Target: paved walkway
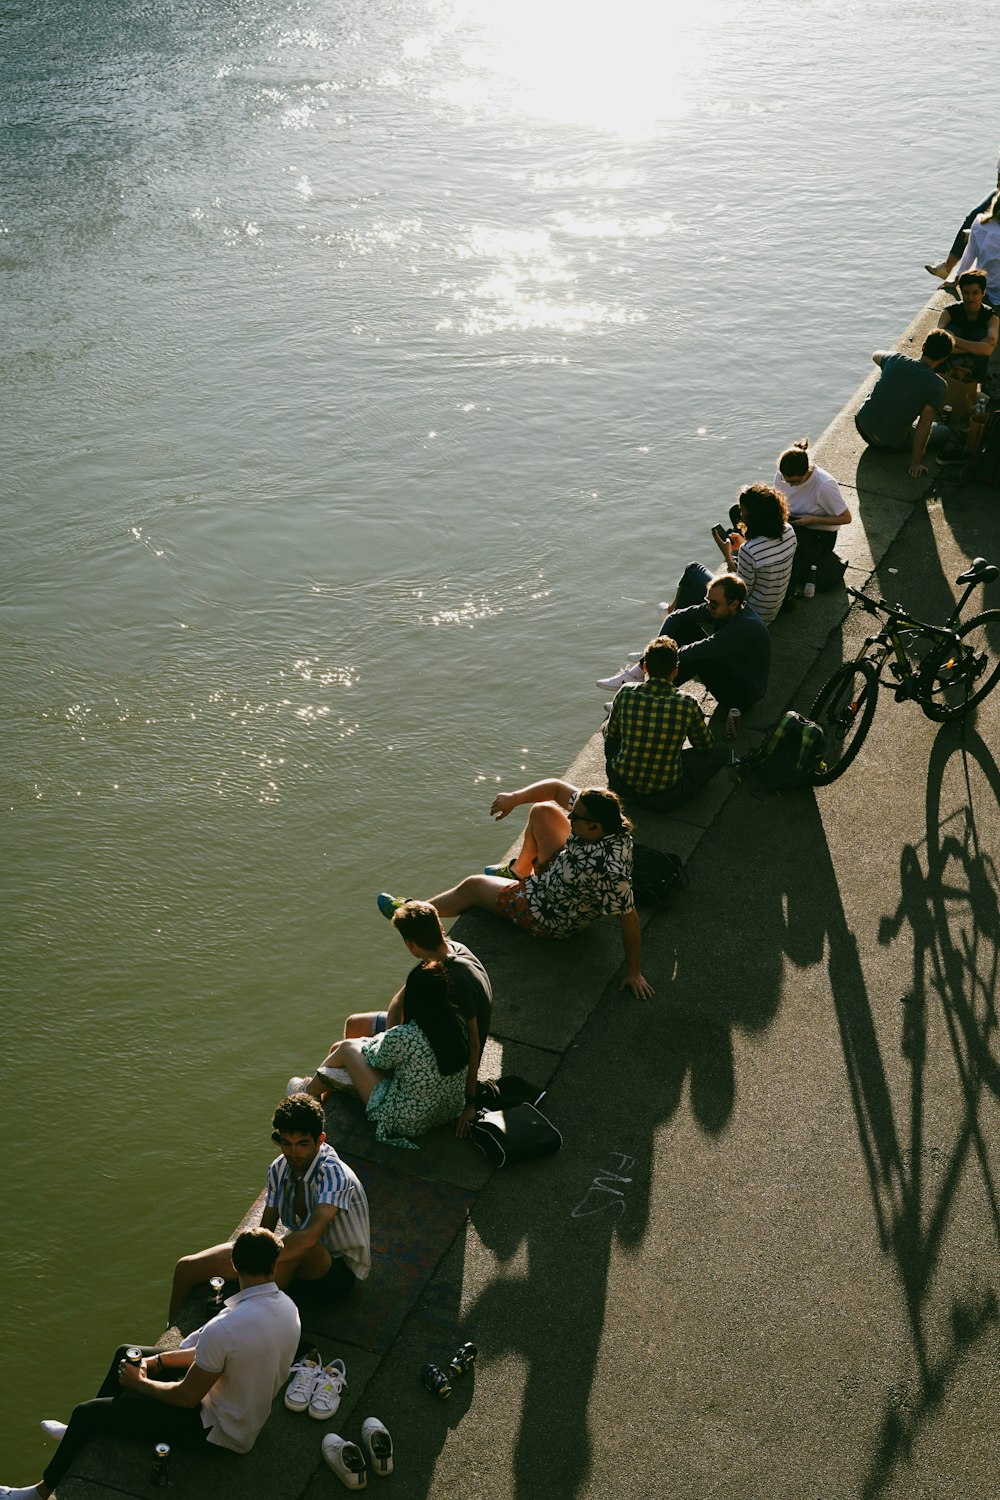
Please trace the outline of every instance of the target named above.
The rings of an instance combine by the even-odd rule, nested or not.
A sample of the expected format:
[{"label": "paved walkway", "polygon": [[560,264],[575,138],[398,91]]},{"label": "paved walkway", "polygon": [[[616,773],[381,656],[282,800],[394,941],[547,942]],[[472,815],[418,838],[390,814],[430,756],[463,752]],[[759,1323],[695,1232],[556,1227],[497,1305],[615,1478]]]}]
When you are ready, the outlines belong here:
[{"label": "paved walkway", "polygon": [[[364,1175],[371,1197],[376,1273],[348,1313],[309,1328],[325,1354],[345,1357],[351,1385],[333,1428],[355,1438],[365,1415],[381,1415],[396,1438],[397,1470],[386,1491],[403,1497],[663,1497],[668,1500],[840,1500],[847,1497],[954,1500],[995,1494],[1000,1379],[997,1146],[1000,1130],[1000,1043],[994,1006],[1000,947],[1000,751],[1000,692],[961,728],[939,728],[886,693],[858,762],[834,787],[762,803],[721,778],[682,817],[643,819],[641,836],[685,855],[693,883],[668,914],[646,919],[644,969],[658,992],[646,1005],[618,992],[622,955],[615,923],[565,945],[542,945],[478,913],[461,920],[459,933],[489,965],[498,996],[489,1070],[518,1072],[550,1087],[546,1108],[565,1136],[559,1156],[493,1176],[476,1153],[438,1131],[417,1154],[375,1147],[355,1101],[337,1099],[330,1110],[330,1135]],[[850,419],[863,390],[824,434],[815,457],[840,480],[856,519],[838,548],[851,558],[848,580],[943,618],[956,574],[974,554],[996,555],[996,493],[963,491],[927,500],[900,458],[863,453]],[[188,1496],[318,1500],[342,1490],[320,1459],[321,1426],[278,1406],[250,1458],[174,1456],[173,1483]],[[807,709],[825,677],[868,631],[840,590],[804,605],[774,626],[776,669],[769,698],[746,718],[745,742],[789,705]],[[148,1494],[148,1455],[94,1446],[60,1490],[61,1500]],[[476,1370],[441,1404],[419,1387],[417,1370],[471,1336],[482,1350]],[[583,782],[601,771],[596,736],[568,773]],[[896,346],[909,351],[937,316],[936,298]],[[1000,584],[982,602],[1000,606]]]}]

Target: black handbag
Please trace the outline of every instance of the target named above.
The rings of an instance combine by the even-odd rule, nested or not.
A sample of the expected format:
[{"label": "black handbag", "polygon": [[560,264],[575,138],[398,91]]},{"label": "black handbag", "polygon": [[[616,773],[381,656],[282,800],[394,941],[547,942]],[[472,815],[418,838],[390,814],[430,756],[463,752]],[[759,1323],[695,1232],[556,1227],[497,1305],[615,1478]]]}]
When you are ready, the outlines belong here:
[{"label": "black handbag", "polygon": [[469,1125],[469,1136],[493,1165],[501,1166],[553,1154],[561,1148],[562,1135],[534,1105],[526,1102],[495,1110],[481,1109]]}]

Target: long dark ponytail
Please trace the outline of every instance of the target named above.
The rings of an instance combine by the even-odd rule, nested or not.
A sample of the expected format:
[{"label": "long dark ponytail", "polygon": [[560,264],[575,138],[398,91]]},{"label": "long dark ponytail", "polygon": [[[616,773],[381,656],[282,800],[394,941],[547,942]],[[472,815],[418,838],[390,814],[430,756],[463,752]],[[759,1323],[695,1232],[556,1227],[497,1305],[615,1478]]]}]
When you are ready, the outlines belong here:
[{"label": "long dark ponytail", "polygon": [[413,969],[407,979],[404,994],[403,1011],[407,1022],[414,1021],[420,1026],[432,1048],[440,1073],[445,1077],[468,1065],[468,1040],[455,1008],[450,1001],[450,982],[444,963],[433,961]]}]

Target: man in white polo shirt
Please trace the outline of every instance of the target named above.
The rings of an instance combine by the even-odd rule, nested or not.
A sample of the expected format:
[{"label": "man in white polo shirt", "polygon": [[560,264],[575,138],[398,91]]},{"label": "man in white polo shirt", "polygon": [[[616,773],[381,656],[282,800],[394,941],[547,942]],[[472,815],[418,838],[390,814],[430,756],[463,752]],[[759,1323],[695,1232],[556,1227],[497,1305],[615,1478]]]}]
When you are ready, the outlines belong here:
[{"label": "man in white polo shirt", "polygon": [[207,1443],[243,1454],[251,1449],[270,1412],[273,1397],[288,1378],[300,1336],[300,1320],[295,1304],[277,1287],[273,1276],[282,1245],[278,1237],[269,1229],[250,1229],[238,1235],[230,1252],[241,1288],[200,1331],[191,1346],[168,1351],[143,1349],[139,1364],[128,1363],[125,1345],[118,1348],[96,1399],[77,1405],[66,1425],[49,1419],[42,1424],[45,1434],[60,1443],[40,1482],[18,1490],[0,1486],[0,1495],[23,1500],[47,1500],[83,1449],[96,1437],[113,1437],[199,1449]]},{"label": "man in white polo shirt", "polygon": [[[295,1282],[309,1285],[329,1301],[344,1297],[370,1270],[370,1232],[368,1204],[364,1189],[355,1173],[326,1142],[322,1104],[302,1092],[282,1098],[274,1114],[272,1138],[281,1148],[281,1154],[269,1167],[262,1227],[273,1230],[281,1223],[287,1231],[275,1269],[275,1281],[282,1289]],[[232,1243],[224,1243],[180,1259],[175,1268],[169,1313],[171,1323],[195,1287],[215,1276],[233,1277]]]}]

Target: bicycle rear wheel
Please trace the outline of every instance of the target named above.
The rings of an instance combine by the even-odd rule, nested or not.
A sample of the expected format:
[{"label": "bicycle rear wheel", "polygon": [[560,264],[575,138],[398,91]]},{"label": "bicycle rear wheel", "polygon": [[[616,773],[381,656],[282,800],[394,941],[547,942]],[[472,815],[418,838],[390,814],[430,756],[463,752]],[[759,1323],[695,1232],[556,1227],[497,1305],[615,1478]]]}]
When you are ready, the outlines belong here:
[{"label": "bicycle rear wheel", "polygon": [[825,737],[825,769],[812,777],[813,783],[818,786],[830,784],[845,772],[859,752],[871,725],[877,702],[879,683],[878,671],[871,661],[863,659],[857,662],[844,664],[824,685],[812,706],[810,717],[823,729]]},{"label": "bicycle rear wheel", "polygon": [[958,640],[945,643],[927,658],[920,674],[918,701],[925,715],[938,723],[961,719],[976,704],[986,697],[1000,679],[1000,609],[991,609],[983,612],[967,621],[958,632]]}]

